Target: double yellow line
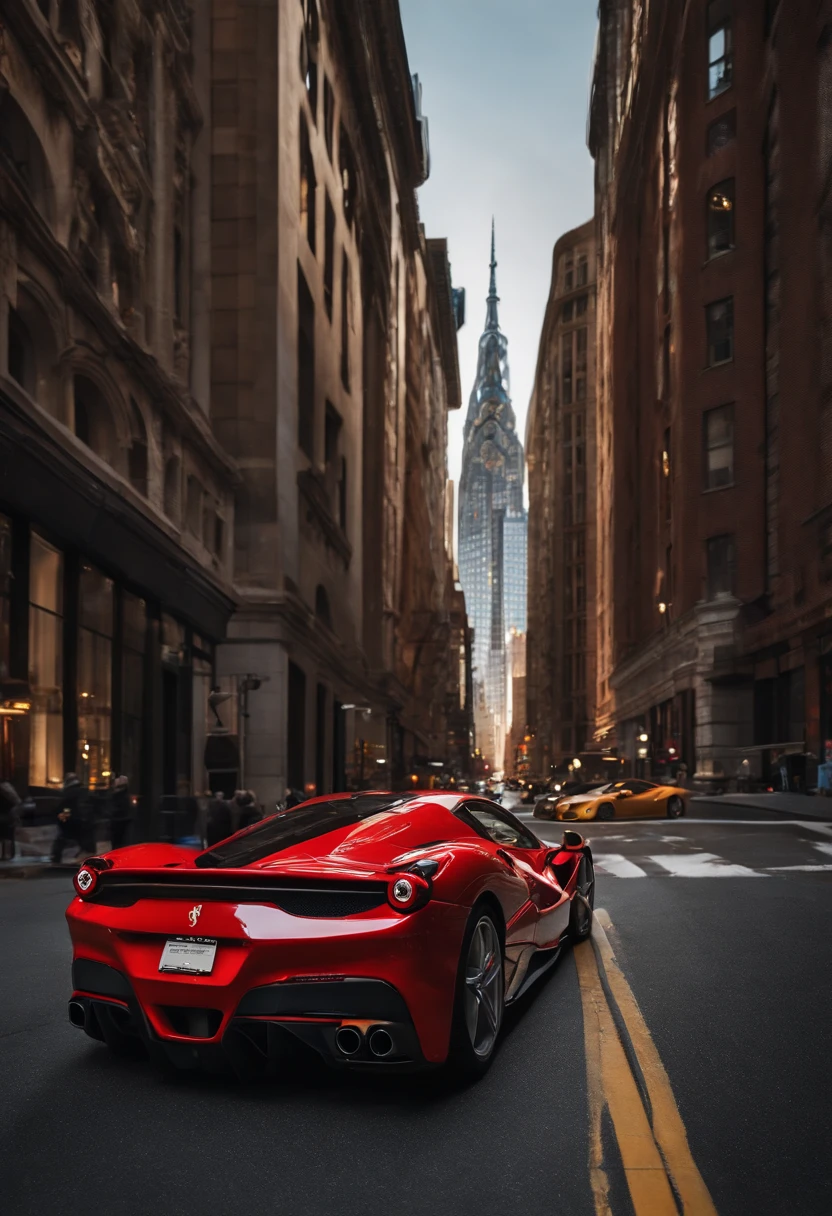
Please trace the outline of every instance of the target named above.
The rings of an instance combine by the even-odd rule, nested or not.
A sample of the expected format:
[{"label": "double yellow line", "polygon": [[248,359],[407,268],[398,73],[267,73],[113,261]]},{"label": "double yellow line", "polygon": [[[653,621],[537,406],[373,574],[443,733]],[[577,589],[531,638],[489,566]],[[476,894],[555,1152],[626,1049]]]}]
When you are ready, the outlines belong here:
[{"label": "double yellow line", "polygon": [[[686,1132],[664,1067],[634,995],[615,958],[606,930],[612,927],[608,914],[602,910],[596,911],[592,939],[576,947],[575,953],[583,1010],[590,1121],[590,1175],[597,1216],[614,1216],[603,1152],[602,1119],[607,1110],[615,1134],[635,1216],[717,1216],[713,1201],[692,1157]],[[644,1095],[636,1078],[640,1074]]]}]

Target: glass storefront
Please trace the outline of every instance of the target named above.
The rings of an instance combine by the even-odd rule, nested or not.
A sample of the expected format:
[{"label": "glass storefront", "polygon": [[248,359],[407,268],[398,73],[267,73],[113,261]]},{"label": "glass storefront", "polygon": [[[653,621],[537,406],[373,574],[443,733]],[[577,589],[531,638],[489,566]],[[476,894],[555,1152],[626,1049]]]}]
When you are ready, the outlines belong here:
[{"label": "glass storefront", "polygon": [[56,787],[61,785],[63,777],[63,557],[61,553],[33,531],[31,535],[29,601],[29,678],[32,701],[30,717],[30,784],[39,787]]},{"label": "glass storefront", "polygon": [[7,678],[9,671],[10,647],[10,613],[9,586],[11,574],[11,522],[4,516],[0,515],[0,679]]},{"label": "glass storefront", "polygon": [[112,682],[114,599],[113,582],[92,566],[83,563],[79,572],[77,684],[78,741],[76,770],[83,785],[90,789],[108,788],[112,776],[111,761],[112,727]]},{"label": "glass storefront", "polygon": [[145,675],[147,636],[147,606],[145,600],[125,592],[122,598],[122,738],[120,771],[128,777],[130,789],[136,792],[141,792],[143,775],[141,770],[145,705]]}]

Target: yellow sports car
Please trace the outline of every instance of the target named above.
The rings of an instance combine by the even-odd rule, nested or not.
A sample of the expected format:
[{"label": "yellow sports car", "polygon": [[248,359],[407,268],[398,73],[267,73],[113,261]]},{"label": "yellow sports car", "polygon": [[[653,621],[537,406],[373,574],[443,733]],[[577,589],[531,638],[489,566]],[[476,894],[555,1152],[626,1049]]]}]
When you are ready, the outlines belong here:
[{"label": "yellow sports car", "polygon": [[559,800],[555,809],[555,819],[560,820],[590,820],[607,821],[620,818],[655,817],[679,818],[685,815],[690,792],[680,787],[657,784],[643,780],[632,779],[618,781],[593,790],[586,794],[579,794]]}]

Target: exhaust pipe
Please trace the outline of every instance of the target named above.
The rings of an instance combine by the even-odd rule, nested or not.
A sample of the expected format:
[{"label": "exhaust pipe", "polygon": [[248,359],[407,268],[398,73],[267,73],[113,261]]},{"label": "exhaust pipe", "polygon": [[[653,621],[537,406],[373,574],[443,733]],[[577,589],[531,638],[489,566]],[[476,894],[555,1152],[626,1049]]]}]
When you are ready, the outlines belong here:
[{"label": "exhaust pipe", "polygon": [[87,1014],[85,1004],[78,1000],[70,1000],[68,1006],[69,1021],[75,1028],[86,1029]]},{"label": "exhaust pipe", "polygon": [[380,1058],[385,1058],[391,1055],[394,1049],[394,1042],[390,1034],[386,1029],[381,1028],[377,1028],[371,1032],[368,1041],[369,1048],[373,1056]]},{"label": "exhaust pipe", "polygon": [[342,1026],[336,1031],[335,1038],[336,1045],[341,1054],[348,1057],[353,1057],[360,1051],[362,1044],[362,1037],[359,1031],[353,1026]]}]

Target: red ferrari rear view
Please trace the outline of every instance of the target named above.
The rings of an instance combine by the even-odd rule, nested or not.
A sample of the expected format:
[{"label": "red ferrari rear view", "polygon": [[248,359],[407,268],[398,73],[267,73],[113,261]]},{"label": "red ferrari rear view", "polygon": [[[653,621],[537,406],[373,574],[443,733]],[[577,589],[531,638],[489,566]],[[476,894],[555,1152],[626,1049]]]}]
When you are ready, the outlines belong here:
[{"label": "red ferrari rear view", "polygon": [[554,963],[566,938],[579,939],[590,933],[594,892],[591,852],[577,833],[566,832],[560,849],[544,845],[515,817],[487,799],[431,794],[366,793],[317,799],[264,820],[201,854],[165,844],[138,845],[88,860],[75,875],[76,896],[66,912],[74,949],[70,1021],[118,1053],[142,1048],[159,1061],[181,1067],[229,1068],[244,1076],[276,1070],[287,1057],[309,1048],[331,1065],[413,1069],[451,1062],[470,1076],[485,1071],[493,1055],[505,1008]]}]

